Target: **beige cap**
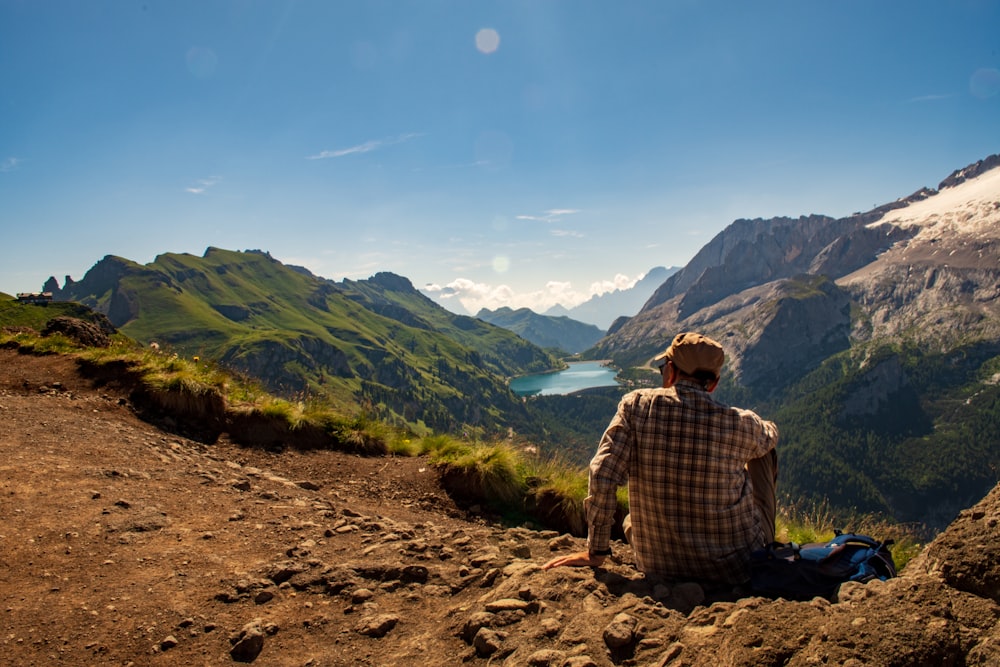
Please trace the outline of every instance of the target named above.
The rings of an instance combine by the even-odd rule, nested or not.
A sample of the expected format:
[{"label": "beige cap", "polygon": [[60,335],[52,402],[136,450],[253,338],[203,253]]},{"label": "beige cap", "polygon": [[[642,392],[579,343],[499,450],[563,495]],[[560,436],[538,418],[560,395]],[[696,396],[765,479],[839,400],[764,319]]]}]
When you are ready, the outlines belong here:
[{"label": "beige cap", "polygon": [[722,347],[718,342],[699,333],[687,332],[677,335],[668,348],[654,359],[654,365],[662,369],[668,360],[673,362],[674,366],[687,375],[694,375],[700,371],[713,373],[718,379],[725,359],[725,355]]}]

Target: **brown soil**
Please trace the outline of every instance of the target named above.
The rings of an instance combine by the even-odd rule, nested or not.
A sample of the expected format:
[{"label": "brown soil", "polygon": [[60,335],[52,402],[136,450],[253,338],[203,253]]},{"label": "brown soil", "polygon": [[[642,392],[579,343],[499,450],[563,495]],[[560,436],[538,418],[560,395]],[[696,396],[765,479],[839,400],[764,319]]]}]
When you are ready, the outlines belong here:
[{"label": "brown soil", "polygon": [[[303,594],[291,586],[278,588],[268,604],[218,601],[240,579],[256,584],[271,564],[288,560],[290,550],[334,566],[357,560],[392,527],[398,538],[383,550],[400,556],[431,522],[437,535],[485,528],[469,521],[438,485],[435,473],[423,458],[366,458],[328,451],[274,453],[234,446],[224,436],[210,446],[173,435],[138,419],[130,410],[127,396],[89,386],[69,356],[36,357],[2,349],[0,353],[0,522],[0,584],[6,618],[1,662],[8,664],[145,664],[152,661],[193,664],[230,662],[228,635],[256,616],[279,621],[278,633],[267,637],[269,664],[386,664],[378,656],[382,644],[351,631],[362,614],[348,598]],[[379,610],[409,616],[427,614],[426,604],[408,601],[396,591]],[[461,640],[442,636],[426,638],[425,650],[437,655],[454,651]],[[414,564],[432,561],[424,552],[410,551]],[[162,642],[172,635],[178,644],[166,650]]]},{"label": "brown soil", "polygon": [[[136,418],[127,395],[108,384],[95,388],[68,356],[36,357],[0,349],[0,595],[3,615],[0,663],[14,665],[218,665],[250,660],[259,665],[566,665],[993,664],[1000,656],[998,585],[995,538],[999,499],[967,515],[960,538],[941,542],[942,563],[927,557],[896,581],[842,588],[840,602],[795,603],[740,596],[741,590],[707,591],[694,584],[649,581],[635,573],[623,544],[605,569],[539,569],[556,552],[581,548],[582,541],[552,532],[496,526],[458,506],[440,487],[436,471],[423,458],[363,457],[327,451],[277,453],[235,446],[224,435],[211,445],[182,437]],[[948,563],[969,558],[964,548],[986,554],[983,568],[948,569]]]}]

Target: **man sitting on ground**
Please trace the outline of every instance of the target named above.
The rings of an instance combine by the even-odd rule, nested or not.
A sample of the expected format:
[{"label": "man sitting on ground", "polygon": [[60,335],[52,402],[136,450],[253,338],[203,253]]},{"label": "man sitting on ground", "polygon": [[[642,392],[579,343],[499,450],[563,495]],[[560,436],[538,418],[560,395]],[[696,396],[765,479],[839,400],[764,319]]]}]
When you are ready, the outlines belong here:
[{"label": "man sitting on ground", "polygon": [[702,581],[738,584],[748,580],[750,553],[774,540],[777,427],[751,411],[722,405],[710,396],[718,384],[725,354],[719,343],[698,333],[681,333],[653,362],[661,368],[662,388],[634,390],[622,398],[590,464],[589,492],[584,504],[589,530],[587,551],[555,558],[544,565],[545,569],[560,566],[600,566],[611,552],[610,537],[617,505],[616,488],[628,482],[630,514],[624,520],[625,535],[634,550],[637,566],[643,573]]}]

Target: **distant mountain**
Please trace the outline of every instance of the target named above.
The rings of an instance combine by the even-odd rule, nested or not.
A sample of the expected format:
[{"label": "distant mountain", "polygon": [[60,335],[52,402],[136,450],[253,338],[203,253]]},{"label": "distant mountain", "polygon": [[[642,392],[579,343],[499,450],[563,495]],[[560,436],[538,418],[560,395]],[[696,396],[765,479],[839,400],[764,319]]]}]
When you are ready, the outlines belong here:
[{"label": "distant mountain", "polygon": [[941,525],[997,482],[1000,461],[1000,155],[955,171],[935,189],[928,188],[871,211],[839,219],[819,215],[735,221],[707,244],[687,265],[664,282],[634,317],[620,323],[588,355],[612,358],[621,369],[644,365],[681,330],[700,330],[724,342],[728,369],[719,395],[733,402],[755,406],[777,420],[782,433],[780,486],[795,501],[826,497],[839,506],[881,511],[898,518]]},{"label": "distant mountain", "polygon": [[512,331],[527,340],[543,348],[556,348],[572,354],[581,352],[591,347],[603,337],[603,331],[594,325],[582,323],[565,316],[555,317],[537,314],[527,308],[514,310],[504,307],[493,311],[483,308],[476,314],[477,318]]},{"label": "distant mountain", "polygon": [[589,300],[570,309],[557,305],[547,310],[544,314],[551,316],[567,316],[579,321],[596,325],[603,331],[607,331],[615,321],[622,317],[629,317],[637,313],[646,301],[665,280],[678,271],[679,267],[656,267],[651,270],[631,288],[615,290],[611,292],[593,296]]},{"label": "distant mountain", "polygon": [[182,354],[203,356],[260,379],[274,392],[320,397],[351,412],[363,409],[380,418],[448,433],[469,426],[496,432],[511,426],[530,430],[522,403],[507,389],[506,377],[555,368],[559,362],[546,352],[503,328],[444,310],[419,293],[406,278],[382,272],[368,280],[335,282],[319,278],[299,267],[288,267],[260,251],[240,252],[209,248],[202,258],[186,254],[163,254],[146,266],[110,255],[100,261],[77,283],[68,278],[63,288],[50,278],[45,287],[57,301],[76,300],[103,313],[124,333],[142,342],[154,341]]}]

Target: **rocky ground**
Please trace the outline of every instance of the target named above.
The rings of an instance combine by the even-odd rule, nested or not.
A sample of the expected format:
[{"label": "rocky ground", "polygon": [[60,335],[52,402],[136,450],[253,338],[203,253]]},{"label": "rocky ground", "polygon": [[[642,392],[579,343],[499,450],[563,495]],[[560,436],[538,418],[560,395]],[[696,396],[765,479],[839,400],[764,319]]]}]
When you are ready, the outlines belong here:
[{"label": "rocky ground", "polygon": [[187,439],[136,418],[128,396],[109,385],[94,388],[68,357],[32,357],[0,349],[0,663],[12,665],[211,665],[250,662],[260,665],[705,665],[983,665],[1000,663],[1000,539],[1000,489],[966,512],[894,581],[842,587],[838,601],[773,602],[735,590],[707,590],[693,583],[646,580],[632,569],[628,548],[619,544],[607,568],[540,570],[553,554],[583,547],[579,539],[525,527],[504,529],[455,504],[440,488],[435,470],[422,458],[363,458],[335,452],[269,452],[235,446],[224,437],[210,444]]}]

